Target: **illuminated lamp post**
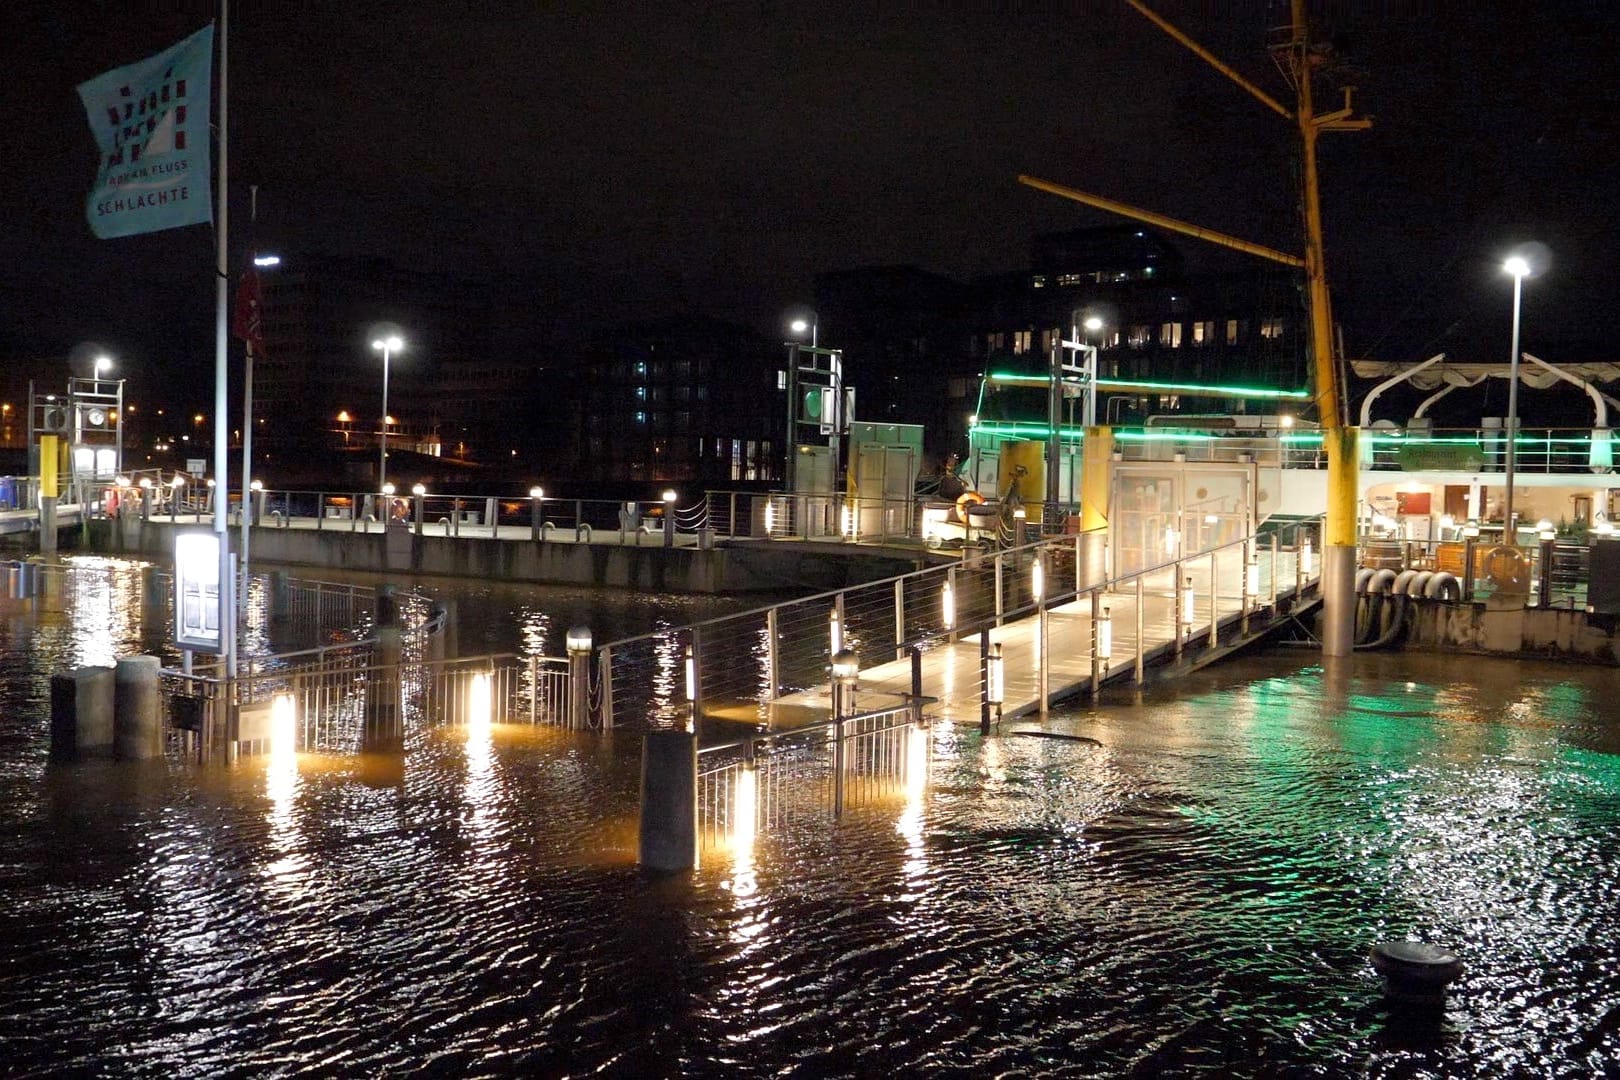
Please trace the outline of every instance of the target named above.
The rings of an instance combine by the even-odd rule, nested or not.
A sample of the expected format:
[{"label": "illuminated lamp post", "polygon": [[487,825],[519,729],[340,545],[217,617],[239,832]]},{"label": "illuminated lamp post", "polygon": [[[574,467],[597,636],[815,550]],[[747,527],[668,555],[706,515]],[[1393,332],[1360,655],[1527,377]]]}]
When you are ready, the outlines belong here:
[{"label": "illuminated lamp post", "polygon": [[1503,270],[1514,278],[1513,299],[1507,423],[1508,428],[1504,466],[1505,491],[1504,506],[1504,543],[1517,547],[1517,531],[1514,521],[1514,483],[1517,424],[1518,371],[1520,355],[1520,340],[1522,285],[1524,278],[1530,275],[1532,269],[1528,260],[1522,255],[1514,255],[1505,260]]},{"label": "illuminated lamp post", "polygon": [[662,494],[662,499],[664,511],[663,532],[663,547],[668,548],[673,547],[675,523],[674,519],[675,503],[678,494],[672,489],[666,489]]},{"label": "illuminated lamp post", "polygon": [[380,442],[379,477],[379,487],[386,482],[386,467],[388,424],[388,386],[391,355],[403,349],[403,341],[397,334],[372,341],[372,348],[382,353],[383,361],[382,406],[382,428]]}]

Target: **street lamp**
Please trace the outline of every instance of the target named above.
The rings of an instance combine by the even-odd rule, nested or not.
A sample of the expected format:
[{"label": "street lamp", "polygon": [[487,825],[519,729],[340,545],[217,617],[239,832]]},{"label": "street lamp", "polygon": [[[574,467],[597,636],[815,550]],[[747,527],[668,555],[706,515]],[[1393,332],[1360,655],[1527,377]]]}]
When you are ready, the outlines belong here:
[{"label": "street lamp", "polygon": [[383,419],[380,443],[379,474],[379,486],[386,481],[386,452],[388,429],[388,380],[391,355],[403,348],[402,339],[395,334],[384,338],[375,339],[372,343],[372,349],[382,352],[383,360],[382,408]]},{"label": "street lamp", "polygon": [[810,319],[796,318],[790,324],[790,329],[793,333],[801,336],[807,332],[810,334],[812,348],[817,347],[818,319],[813,313]]},{"label": "street lamp", "polygon": [[1514,255],[1504,261],[1503,270],[1513,277],[1514,283],[1507,422],[1508,428],[1505,462],[1504,543],[1517,546],[1517,532],[1514,522],[1514,479],[1517,420],[1518,371],[1520,352],[1520,322],[1523,279],[1531,274],[1530,262],[1522,255]]},{"label": "street lamp", "polygon": [[111,358],[105,355],[98,355],[94,361],[94,375],[98,379],[106,372],[112,368],[113,362]]}]

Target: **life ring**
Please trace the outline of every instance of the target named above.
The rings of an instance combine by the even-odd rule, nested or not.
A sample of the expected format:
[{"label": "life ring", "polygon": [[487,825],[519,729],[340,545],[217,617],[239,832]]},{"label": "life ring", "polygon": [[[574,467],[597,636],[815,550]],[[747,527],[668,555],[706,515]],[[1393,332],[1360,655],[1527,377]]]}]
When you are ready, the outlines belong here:
[{"label": "life ring", "polygon": [[106,516],[110,518],[117,518],[119,509],[119,493],[117,487],[107,487],[103,496],[103,506]]},{"label": "life ring", "polygon": [[975,505],[982,505],[985,501],[984,497],[976,491],[970,489],[962,493],[955,501],[955,514],[958,520],[965,523],[968,519],[968,508]]},{"label": "life ring", "polygon": [[1516,595],[1527,593],[1529,589],[1530,561],[1518,548],[1503,545],[1492,548],[1485,556],[1484,565],[1485,576],[1499,593]]}]

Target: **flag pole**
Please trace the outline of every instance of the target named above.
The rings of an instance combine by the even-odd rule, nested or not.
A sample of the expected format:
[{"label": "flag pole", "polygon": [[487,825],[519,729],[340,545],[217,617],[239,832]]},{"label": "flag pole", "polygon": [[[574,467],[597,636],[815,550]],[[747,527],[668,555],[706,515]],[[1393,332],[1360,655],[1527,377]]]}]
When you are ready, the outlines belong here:
[{"label": "flag pole", "polygon": [[219,542],[218,592],[220,604],[220,628],[227,679],[234,679],[237,671],[235,581],[231,570],[228,529],[228,411],[227,390],[229,328],[228,319],[229,285],[228,270],[228,0],[220,0],[220,23],[218,65],[218,144],[215,210],[216,263],[216,322],[214,470],[214,531]]},{"label": "flag pole", "polygon": [[[251,468],[253,409],[253,338],[250,333],[245,340],[245,356],[243,390],[243,407],[240,548],[240,581],[238,593],[238,622],[245,626],[248,603],[249,578],[250,526],[254,509],[251,497]],[[252,233],[256,224],[257,185],[250,185],[250,245],[254,240]],[[257,273],[256,268],[247,272]]]}]

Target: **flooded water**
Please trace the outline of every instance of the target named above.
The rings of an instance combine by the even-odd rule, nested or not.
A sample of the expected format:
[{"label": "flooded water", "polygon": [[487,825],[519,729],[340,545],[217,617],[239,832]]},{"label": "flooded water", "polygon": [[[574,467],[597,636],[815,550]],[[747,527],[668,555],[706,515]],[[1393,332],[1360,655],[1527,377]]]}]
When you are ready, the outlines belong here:
[{"label": "flooded water", "polygon": [[[13,616],[0,620],[0,1055],[7,1072],[209,1075],[225,1072],[698,1075],[1589,1076],[1620,1073],[1620,672],[1458,657],[1367,655],[1327,672],[1307,653],[1261,654],[1155,691],[1056,713],[1047,728],[1095,743],[956,728],[936,730],[927,787],[831,821],[761,836],[750,850],[722,851],[689,880],[648,880],[634,869],[637,741],[516,726],[414,731],[402,757],[277,756],[213,770],[104,764],[47,767],[43,679],[109,633]],[[1469,967],[1440,1016],[1390,1010],[1364,957],[1371,942],[1412,937],[1453,947]],[[474,587],[464,604],[495,625],[568,604],[539,590]],[[595,596],[598,611],[661,618],[684,602]]]}]

